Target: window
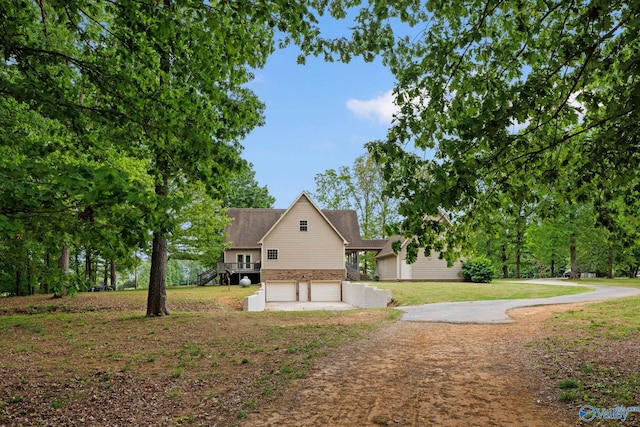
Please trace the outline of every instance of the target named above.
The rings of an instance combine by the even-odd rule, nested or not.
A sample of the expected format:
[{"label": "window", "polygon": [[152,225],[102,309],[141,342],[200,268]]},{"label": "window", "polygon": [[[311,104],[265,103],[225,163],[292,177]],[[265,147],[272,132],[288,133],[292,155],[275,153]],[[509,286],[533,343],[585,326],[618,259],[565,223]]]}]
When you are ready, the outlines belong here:
[{"label": "window", "polygon": [[277,260],[278,258],[278,250],[276,249],[268,249],[267,252],[267,259],[270,260]]},{"label": "window", "polygon": [[300,220],[300,231],[308,231],[308,221],[306,220]]}]

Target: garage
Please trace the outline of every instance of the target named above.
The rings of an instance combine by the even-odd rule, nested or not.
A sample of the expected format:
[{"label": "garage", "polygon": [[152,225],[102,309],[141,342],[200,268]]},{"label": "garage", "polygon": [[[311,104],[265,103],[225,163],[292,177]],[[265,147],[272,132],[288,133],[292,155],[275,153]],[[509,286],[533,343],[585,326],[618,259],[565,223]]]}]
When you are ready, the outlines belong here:
[{"label": "garage", "polygon": [[268,281],[265,286],[266,292],[266,302],[293,302],[297,301],[296,292],[296,281]]},{"label": "garage", "polygon": [[310,300],[317,302],[331,302],[342,301],[342,286],[341,281],[314,281],[311,283],[310,296]]}]

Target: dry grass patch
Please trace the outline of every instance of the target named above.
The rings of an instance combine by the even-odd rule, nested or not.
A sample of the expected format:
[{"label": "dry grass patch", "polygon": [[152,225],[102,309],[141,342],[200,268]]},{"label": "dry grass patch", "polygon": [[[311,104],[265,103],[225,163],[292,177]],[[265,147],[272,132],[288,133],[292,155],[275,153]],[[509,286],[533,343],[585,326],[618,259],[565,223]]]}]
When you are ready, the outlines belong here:
[{"label": "dry grass patch", "polygon": [[[549,321],[550,333],[547,337],[532,344],[538,360],[540,370],[546,379],[547,392],[556,396],[558,400],[573,408],[586,404],[602,408],[637,406],[640,401],[640,379],[638,375],[638,367],[640,363],[640,315],[637,308],[640,303],[640,298],[634,297],[586,305],[580,309],[557,313]],[[624,423],[630,425],[640,425],[640,414],[634,414]]]},{"label": "dry grass patch", "polygon": [[[72,299],[54,300],[39,297],[17,298],[2,301],[0,320],[0,371],[0,425],[66,425],[83,424],[158,425],[231,425],[259,408],[263,402],[276,399],[289,381],[307,376],[315,358],[333,351],[348,340],[362,339],[393,317],[393,311],[385,310],[324,312],[248,313],[231,310],[234,304],[196,300],[185,292],[177,303],[191,311],[179,311],[174,308],[171,316],[151,319],[144,318],[134,294],[127,292],[84,294]],[[130,308],[137,303],[135,312]]]}]

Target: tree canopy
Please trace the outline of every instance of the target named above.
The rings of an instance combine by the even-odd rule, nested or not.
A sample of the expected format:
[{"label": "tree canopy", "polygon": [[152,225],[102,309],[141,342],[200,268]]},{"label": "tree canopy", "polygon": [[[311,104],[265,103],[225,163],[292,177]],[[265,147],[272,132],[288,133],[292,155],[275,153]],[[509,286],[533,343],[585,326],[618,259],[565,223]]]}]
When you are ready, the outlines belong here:
[{"label": "tree canopy", "polygon": [[259,185],[255,178],[255,172],[253,169],[253,164],[248,164],[248,167],[230,179],[228,192],[224,198],[224,204],[226,207],[243,208],[272,208],[275,201],[275,197],[271,196],[267,187]]},{"label": "tree canopy", "polygon": [[380,168],[368,154],[355,159],[353,166],[342,166],[338,170],[332,169],[315,175],[316,190],[313,194],[320,206],[326,209],[353,209],[357,212],[363,237],[367,239],[382,238],[386,237],[387,225],[396,221],[396,202],[384,193],[385,184]]},{"label": "tree canopy", "polygon": [[400,18],[415,30],[410,36],[398,38],[393,48],[383,52],[384,59],[398,80],[394,93],[400,109],[385,141],[370,143],[368,147],[375,159],[382,164],[389,192],[401,199],[400,214],[405,218],[399,226],[406,235],[425,235],[431,231],[420,227],[418,219],[442,207],[454,218],[460,233],[447,249],[454,252],[468,231],[464,228],[501,206],[502,194],[518,194],[526,201],[536,203],[551,189],[562,184],[568,198],[574,200],[624,198],[629,205],[637,205],[640,192],[639,162],[640,76],[640,2],[590,0],[578,3],[558,0],[527,2],[513,0],[461,1],[427,1],[422,8],[411,2],[417,12],[406,18],[407,4],[383,5],[371,18],[371,22],[385,21],[392,17]]}]

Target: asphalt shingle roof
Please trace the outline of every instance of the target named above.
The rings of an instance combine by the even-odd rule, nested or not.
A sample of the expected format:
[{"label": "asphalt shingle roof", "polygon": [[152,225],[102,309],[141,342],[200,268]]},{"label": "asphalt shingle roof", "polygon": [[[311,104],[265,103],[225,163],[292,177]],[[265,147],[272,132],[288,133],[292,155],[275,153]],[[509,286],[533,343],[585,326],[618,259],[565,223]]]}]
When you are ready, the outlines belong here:
[{"label": "asphalt shingle roof", "polygon": [[[228,217],[233,218],[232,223],[226,227],[227,237],[232,242],[231,249],[239,249],[260,248],[259,241],[271,228],[286,211],[286,209],[261,209],[231,208],[227,210]],[[381,250],[386,244],[388,240],[363,240],[360,235],[357,213],[352,210],[321,210],[325,216],[348,242],[347,249],[358,250]]]}]

